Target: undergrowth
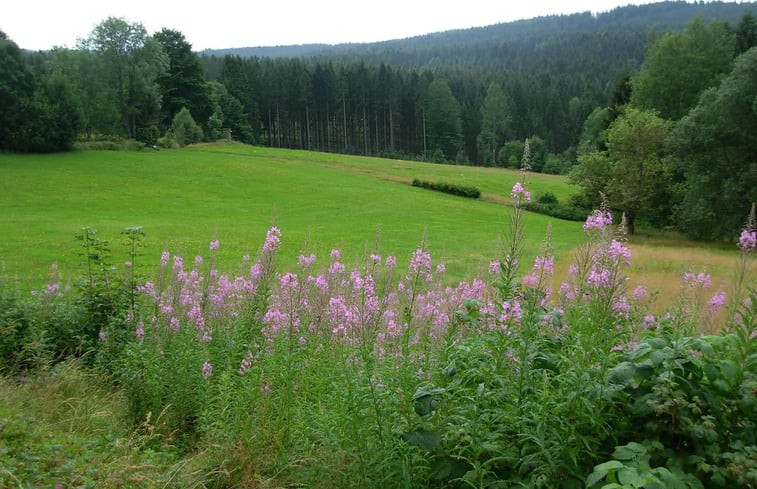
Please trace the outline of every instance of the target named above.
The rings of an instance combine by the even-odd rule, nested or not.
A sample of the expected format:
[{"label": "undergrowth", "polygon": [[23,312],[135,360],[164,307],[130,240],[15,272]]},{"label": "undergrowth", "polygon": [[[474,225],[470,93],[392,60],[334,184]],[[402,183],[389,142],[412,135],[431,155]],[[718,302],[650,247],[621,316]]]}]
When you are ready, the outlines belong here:
[{"label": "undergrowth", "polygon": [[[512,208],[489,276],[446,286],[444,263],[434,262],[424,243],[413,253],[407,270],[398,269],[396,257],[372,249],[358,265],[348,269],[338,249],[321,259],[303,249],[296,270],[280,271],[276,261],[283,231],[271,226],[256,257],[245,256],[235,271],[223,272],[216,266],[220,241],[210,241],[207,254],[188,258],[166,249],[153,277],[142,277],[141,228],[129,228],[124,235],[129,260],[120,271],[111,266],[110,245],[89,228],[78,235],[87,268],[83,280],[68,290],[52,267],[48,286],[26,299],[5,282],[0,289],[3,377],[0,410],[0,473],[5,487],[61,484],[88,487],[472,487],[476,488],[753,487],[757,483],[754,394],[757,387],[757,351],[754,343],[757,300],[751,269],[756,238],[752,219],[739,240],[740,254],[733,291],[713,290],[707,273],[684,272],[674,305],[660,314],[650,313],[654,293],[641,285],[629,291],[627,273],[631,258],[622,229],[604,207],[585,219],[585,237],[559,290],[551,290],[554,267],[549,230],[540,254],[528,270],[520,260],[523,249],[523,212],[531,197],[524,180],[511,189]],[[700,335],[721,318],[726,318],[718,335]]]}]

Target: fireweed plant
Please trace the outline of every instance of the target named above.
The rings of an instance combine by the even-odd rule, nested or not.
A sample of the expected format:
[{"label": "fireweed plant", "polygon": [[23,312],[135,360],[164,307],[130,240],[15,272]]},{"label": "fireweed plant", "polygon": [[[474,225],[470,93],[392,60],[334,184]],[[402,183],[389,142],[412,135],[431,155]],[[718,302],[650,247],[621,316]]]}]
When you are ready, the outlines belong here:
[{"label": "fireweed plant", "polygon": [[[304,249],[294,270],[279,271],[275,260],[284,235],[274,224],[255,257],[244,256],[235,272],[219,271],[216,256],[223,243],[213,238],[205,255],[187,257],[164,250],[153,279],[142,281],[136,269],[142,229],[127,228],[128,261],[121,276],[111,267],[107,244],[86,228],[80,238],[88,267],[79,292],[83,315],[69,303],[56,267],[51,270],[50,283],[21,308],[17,297],[1,289],[4,310],[3,367],[31,368],[40,362],[31,352],[60,351],[79,355],[89,340],[95,364],[126,390],[135,427],[149,425],[159,439],[188,454],[202,453],[187,469],[206,487],[230,487],[300,485],[315,487],[637,487],[661,481],[673,487],[699,487],[693,481],[705,479],[707,487],[748,487],[756,485],[754,393],[757,386],[757,352],[754,345],[757,300],[750,268],[756,241],[752,216],[740,238],[737,283],[730,292],[712,291],[707,273],[684,273],[679,300],[658,317],[649,313],[653,292],[642,286],[628,291],[626,273],[631,257],[621,225],[616,227],[606,205],[589,215],[583,228],[586,238],[558,291],[551,290],[554,267],[548,228],[542,251],[527,272],[520,274],[524,206],[530,200],[525,171],[510,193],[512,203],[498,258],[490,263],[490,277],[445,285],[445,264],[435,262],[422,242],[403,270],[395,257],[373,249],[358,266],[348,267],[338,249],[321,258]],[[717,313],[726,316],[720,336],[693,337],[709,328]],[[51,347],[79,323],[86,331],[71,331],[71,346]]]}]

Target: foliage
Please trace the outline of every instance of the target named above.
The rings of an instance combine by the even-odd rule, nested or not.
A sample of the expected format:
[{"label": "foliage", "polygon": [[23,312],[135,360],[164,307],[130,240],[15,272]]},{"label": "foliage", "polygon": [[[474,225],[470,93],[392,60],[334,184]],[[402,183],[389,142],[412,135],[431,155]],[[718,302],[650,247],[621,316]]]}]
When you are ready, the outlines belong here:
[{"label": "foliage", "polygon": [[529,203],[525,206],[526,210],[564,220],[580,222],[584,221],[588,212],[586,208],[576,206],[569,204],[565,204],[558,202],[550,203],[540,202],[539,201]]},{"label": "foliage", "polygon": [[12,40],[2,39],[0,46],[0,96],[0,149],[25,152],[51,152],[69,150],[79,128],[79,113],[74,104],[71,88],[66,78],[58,74],[46,75],[34,73],[18,46]]},{"label": "foliage", "polygon": [[733,70],[718,87],[707,90],[702,96],[697,106],[677,124],[670,138],[669,144],[679,171],[687,176],[682,200],[676,208],[676,226],[687,234],[702,239],[713,239],[734,235],[741,225],[745,211],[757,198],[757,173],[754,166],[757,156],[757,144],[753,135],[757,129],[757,104],[753,103],[757,95],[757,81],[753,75],[757,66],[757,49],[753,48],[736,59]]},{"label": "foliage", "polygon": [[152,126],[158,122],[160,110],[160,90],[155,80],[167,70],[169,61],[160,44],[148,36],[142,23],[131,23],[121,18],[110,17],[96,25],[89,37],[81,42],[81,49],[87,50],[98,56],[105,68],[102,74],[108,82],[105,86],[109,97],[115,101],[120,116],[121,130],[129,138],[137,140],[140,134],[138,130]]},{"label": "foliage", "polygon": [[664,224],[672,191],[672,172],[671,165],[663,152],[664,144],[672,128],[671,124],[658,117],[655,113],[628,107],[611,125],[607,131],[607,151],[582,154],[576,167],[571,171],[571,180],[581,186],[586,197],[597,200],[602,193],[613,203],[613,207],[626,215],[629,233],[633,233],[636,216],[644,217],[657,224]]},{"label": "foliage", "polygon": [[181,146],[202,141],[203,137],[203,130],[197,125],[188,109],[184,107],[174,116],[171,125],[171,133],[175,141]]},{"label": "foliage", "polygon": [[519,168],[521,164],[521,159],[524,149],[524,143],[521,141],[507,141],[500,150],[498,156],[499,157],[498,161],[500,166]]},{"label": "foliage", "polygon": [[[221,242],[212,239],[206,253],[187,259],[166,249],[151,279],[144,281],[135,271],[143,234],[140,228],[125,229],[129,263],[124,265],[123,306],[113,311],[96,344],[97,367],[125,392],[134,435],[126,438],[142,450],[134,455],[158,462],[183,457],[181,462],[153,477],[164,486],[247,486],[266,479],[268,485],[328,487],[511,487],[575,488],[604,482],[639,487],[657,482],[695,487],[699,478],[716,488],[753,485],[755,356],[753,337],[757,312],[757,297],[752,290],[719,336],[690,336],[725,300],[717,294],[703,310],[701,293],[709,275],[688,273],[683,276],[681,300],[665,314],[651,318],[646,290],[625,290],[631,252],[616,233],[606,207],[592,213],[584,223],[585,242],[577,252],[567,281],[553,294],[554,259],[550,231],[531,269],[521,274],[519,258],[524,247],[524,205],[531,200],[524,172],[511,190],[512,208],[499,258],[491,263],[489,282],[478,278],[451,286],[443,284],[447,266],[433,262],[424,242],[413,253],[406,268],[397,266],[397,258],[372,251],[349,270],[340,251],[332,250],[320,266],[315,253],[301,252],[296,268],[278,272],[278,252],[283,244],[281,231],[272,225],[254,259],[246,255],[231,274],[218,269]],[[74,462],[62,468],[54,459],[36,455],[49,446],[3,405],[0,417],[10,428],[12,442],[0,456],[11,463],[5,473],[22,484],[44,472],[66,480],[105,483],[111,479],[94,469],[81,473],[78,461],[88,455],[69,445]],[[95,388],[90,404],[78,402],[80,381],[71,390],[46,396],[52,402],[67,399],[60,415],[78,429],[69,431],[70,440],[87,433],[103,397]],[[86,228],[80,239],[89,264],[81,294],[87,299],[110,275],[107,244]],[[756,240],[750,227],[741,236],[742,259],[750,259]],[[91,446],[100,452],[112,442],[107,436]],[[100,311],[85,300],[73,302],[91,313]],[[47,290],[57,292],[57,269]]]},{"label": "foliage", "polygon": [[482,116],[481,131],[478,137],[479,152],[486,166],[493,166],[499,161],[498,152],[509,130],[512,118],[512,102],[499,84],[492,83],[488,86],[486,97],[482,103],[481,112]]},{"label": "foliage", "polygon": [[161,45],[163,51],[168,59],[168,66],[164,73],[159,74],[155,81],[160,89],[161,101],[161,127],[167,128],[177,113],[185,108],[195,115],[199,121],[206,121],[213,112],[209,89],[206,83],[203,69],[198,55],[192,51],[192,47],[181,32],[165,28],[153,35],[154,40]]},{"label": "foliage", "polygon": [[427,99],[426,122],[428,141],[428,148],[431,153],[439,151],[444,161],[448,161],[455,157],[462,147],[462,131],[460,109],[459,103],[455,98],[446,80],[435,80],[429,85]]},{"label": "foliage", "polygon": [[663,119],[678,120],[697,104],[699,97],[703,91],[713,85],[724,75],[730,71],[734,54],[734,37],[726,23],[714,21],[708,25],[703,18],[697,18],[690,23],[682,33],[666,33],[650,47],[643,69],[633,81],[632,105],[644,109],[657,111]]},{"label": "foliage", "polygon": [[[138,427],[131,425],[127,416],[123,393],[107,383],[103,377],[75,362],[65,362],[48,371],[38,371],[16,382],[6,378],[0,378],[0,421],[2,441],[0,448],[0,487],[52,487],[153,488],[159,483],[168,483],[176,474],[172,467],[177,460],[176,451],[167,443],[151,433],[149,420]],[[193,481],[189,478],[182,478],[175,483],[188,487]]]},{"label": "foliage", "polygon": [[471,187],[454,184],[439,182],[430,182],[417,179],[412,180],[412,186],[433,190],[469,198],[478,199],[481,194],[480,190],[474,187]]},{"label": "foliage", "polygon": [[757,351],[753,340],[755,311],[753,292],[740,316],[742,321],[733,324],[734,331],[718,337],[690,338],[674,338],[670,331],[664,336],[643,341],[608,373],[611,381],[623,387],[613,397],[628,426],[620,439],[644,440],[650,457],[664,464],[677,476],[688,475],[690,487],[747,487],[756,483],[754,453],[757,441],[754,434],[756,425],[754,391],[757,384]]}]

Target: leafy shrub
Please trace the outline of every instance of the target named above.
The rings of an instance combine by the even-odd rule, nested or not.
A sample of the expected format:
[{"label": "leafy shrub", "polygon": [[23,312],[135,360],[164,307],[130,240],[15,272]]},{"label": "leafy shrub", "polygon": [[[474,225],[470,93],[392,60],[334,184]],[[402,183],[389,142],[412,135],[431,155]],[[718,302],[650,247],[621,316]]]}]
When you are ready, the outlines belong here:
[{"label": "leafy shrub", "polygon": [[176,140],[172,131],[168,130],[164,136],[160,137],[157,141],[157,146],[167,149],[173,149],[181,147]]},{"label": "leafy shrub", "polygon": [[573,221],[584,221],[588,213],[588,210],[570,205],[562,204],[558,202],[552,203],[546,203],[538,201],[526,204],[525,208],[529,211],[538,213],[561,219]]},{"label": "leafy shrub", "polygon": [[450,194],[474,199],[478,199],[481,195],[480,190],[474,187],[464,186],[454,184],[423,181],[416,178],[412,181],[412,186],[438,191]]},{"label": "leafy shrub", "polygon": [[21,301],[18,291],[10,285],[6,279],[0,277],[0,371],[14,369],[20,362],[20,352],[29,327],[29,321],[27,316],[26,305]]},{"label": "leafy shrub", "polygon": [[74,143],[73,148],[79,150],[94,150],[117,151],[139,151],[145,149],[145,144],[141,142],[132,140],[114,139],[115,140],[99,139],[101,140],[81,141]]},{"label": "leafy shrub", "polygon": [[174,117],[171,126],[171,131],[176,142],[181,146],[202,141],[203,137],[203,133],[201,128],[193,119],[189,110],[184,106]]},{"label": "leafy shrub", "polygon": [[557,204],[558,200],[554,193],[550,192],[545,192],[537,197],[536,201],[541,204],[550,205]]},{"label": "leafy shrub", "polygon": [[676,338],[669,329],[665,336],[647,339],[622,358],[622,362],[609,371],[609,380],[622,388],[612,397],[624,423],[617,428],[623,440],[645,442],[653,462],[693,476],[704,483],[689,487],[749,487],[757,485],[757,409],[754,394],[757,389],[757,347],[752,336],[757,329],[757,295],[753,291],[749,300],[740,313],[741,322],[733,325],[733,332],[717,336],[694,338],[688,337]]}]

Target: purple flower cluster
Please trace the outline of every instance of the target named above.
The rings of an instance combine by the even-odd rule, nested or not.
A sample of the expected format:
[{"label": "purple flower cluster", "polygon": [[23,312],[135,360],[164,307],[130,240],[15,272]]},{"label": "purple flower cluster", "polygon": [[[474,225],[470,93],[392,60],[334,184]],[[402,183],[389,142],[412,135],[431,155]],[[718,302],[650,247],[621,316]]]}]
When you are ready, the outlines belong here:
[{"label": "purple flower cluster", "polygon": [[584,231],[588,232],[592,230],[602,231],[607,227],[612,225],[613,220],[611,212],[598,210],[591,213],[587,218],[583,227]]},{"label": "purple flower cluster", "polygon": [[748,251],[753,250],[757,247],[757,231],[752,230],[744,229],[740,235],[738,243],[738,247],[744,251]]},{"label": "purple flower cluster", "polygon": [[516,204],[527,203],[531,201],[531,195],[529,191],[524,188],[521,182],[516,182],[512,188],[510,195],[511,198]]}]

